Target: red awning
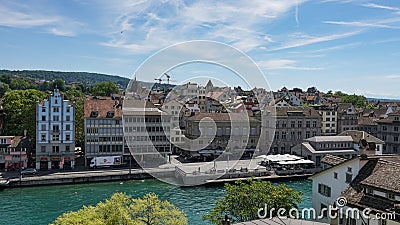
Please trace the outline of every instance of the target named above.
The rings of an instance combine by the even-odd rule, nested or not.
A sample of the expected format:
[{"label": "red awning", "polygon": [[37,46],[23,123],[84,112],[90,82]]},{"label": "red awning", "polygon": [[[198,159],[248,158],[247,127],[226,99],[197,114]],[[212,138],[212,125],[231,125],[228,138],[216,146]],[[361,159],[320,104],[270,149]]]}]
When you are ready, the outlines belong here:
[{"label": "red awning", "polygon": [[53,160],[51,161],[59,161],[61,160],[57,157],[55,157],[51,159]]},{"label": "red awning", "polygon": [[40,158],[40,161],[48,161],[48,158]]}]

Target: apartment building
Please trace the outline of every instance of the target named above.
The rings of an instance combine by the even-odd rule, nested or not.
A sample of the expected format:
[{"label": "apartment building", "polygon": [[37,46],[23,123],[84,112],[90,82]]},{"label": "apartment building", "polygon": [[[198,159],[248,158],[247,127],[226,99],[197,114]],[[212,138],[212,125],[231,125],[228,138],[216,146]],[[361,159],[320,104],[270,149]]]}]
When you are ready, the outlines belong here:
[{"label": "apartment building", "polygon": [[75,146],[75,104],[66,99],[65,101],[63,94],[56,89],[47,99],[41,102],[37,102],[36,113],[36,169],[44,170],[53,169],[67,169],[74,168],[75,164],[75,156],[74,152]]},{"label": "apartment building", "polygon": [[135,160],[143,166],[149,166],[151,167],[158,166],[166,162],[171,152],[170,132],[171,128],[171,115],[154,106],[154,104],[149,101],[138,100],[130,96],[125,96],[122,113],[125,140],[130,151]]},{"label": "apartment building", "polygon": [[337,134],[337,122],[338,118],[337,115],[336,106],[324,105],[320,106],[316,106],[314,107],[318,112],[320,114],[322,119],[321,124],[321,135],[326,136],[332,136]]},{"label": "apartment building", "polygon": [[348,130],[358,130],[358,117],[359,119],[358,113],[354,106],[350,103],[339,103],[337,107],[337,133],[341,133]]},{"label": "apartment building", "polygon": [[124,143],[124,139],[122,119],[122,98],[98,97],[88,97],[84,103],[84,116],[85,138],[85,165],[87,165],[93,157],[100,156],[109,156],[124,155],[124,161],[129,161],[129,150]]},{"label": "apartment building", "polygon": [[400,113],[393,113],[388,115],[384,118],[377,121],[376,120],[378,133],[377,136],[381,139],[386,143],[384,148],[383,151],[384,154],[400,154]]},{"label": "apartment building", "polygon": [[300,143],[305,139],[312,137],[321,135],[321,124],[322,118],[320,114],[313,108],[299,107],[276,107],[276,112],[272,119],[276,121],[276,127],[274,139],[270,148],[270,152],[274,154],[283,154],[291,152],[291,148]]}]

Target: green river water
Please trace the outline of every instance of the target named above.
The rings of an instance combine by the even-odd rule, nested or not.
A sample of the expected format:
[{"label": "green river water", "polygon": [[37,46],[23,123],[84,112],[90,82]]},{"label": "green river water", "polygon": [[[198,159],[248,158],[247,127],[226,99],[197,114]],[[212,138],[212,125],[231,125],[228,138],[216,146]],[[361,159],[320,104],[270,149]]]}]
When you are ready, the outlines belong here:
[{"label": "green river water", "polygon": [[[115,192],[124,192],[135,197],[140,197],[147,193],[152,192],[156,193],[161,199],[169,201],[178,207],[186,213],[190,225],[210,224],[202,220],[202,215],[207,214],[214,206],[214,202],[224,194],[224,185],[214,186],[180,187],[164,183],[154,179],[147,180],[140,180],[120,182],[97,183],[87,184],[55,186],[33,187],[26,188],[6,189],[0,192],[0,224],[8,224],[13,225],[20,224],[26,225],[30,224],[35,225],[51,223],[58,216],[64,212],[78,209],[85,205],[93,205],[109,197]],[[281,182],[294,189],[303,191],[303,201],[300,205],[300,208],[311,207],[312,186],[310,181],[305,180]]]}]

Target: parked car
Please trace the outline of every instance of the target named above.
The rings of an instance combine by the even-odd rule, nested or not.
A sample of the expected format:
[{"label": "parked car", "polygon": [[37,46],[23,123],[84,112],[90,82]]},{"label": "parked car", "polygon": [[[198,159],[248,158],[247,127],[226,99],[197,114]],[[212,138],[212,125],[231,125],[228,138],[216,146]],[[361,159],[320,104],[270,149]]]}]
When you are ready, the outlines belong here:
[{"label": "parked car", "polygon": [[37,170],[33,168],[27,168],[21,171],[21,175],[35,175],[37,172]]}]

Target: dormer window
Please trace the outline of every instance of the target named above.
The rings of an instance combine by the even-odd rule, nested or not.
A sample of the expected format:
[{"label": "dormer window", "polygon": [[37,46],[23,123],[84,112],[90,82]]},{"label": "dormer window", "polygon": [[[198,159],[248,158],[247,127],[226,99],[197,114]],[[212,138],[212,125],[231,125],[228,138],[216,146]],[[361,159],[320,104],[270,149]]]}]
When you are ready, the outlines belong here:
[{"label": "dormer window", "polygon": [[366,188],[366,194],[373,195],[373,189],[371,188]]},{"label": "dormer window", "polygon": [[396,197],[393,193],[387,193],[387,198],[391,200],[395,200],[395,196]]}]

